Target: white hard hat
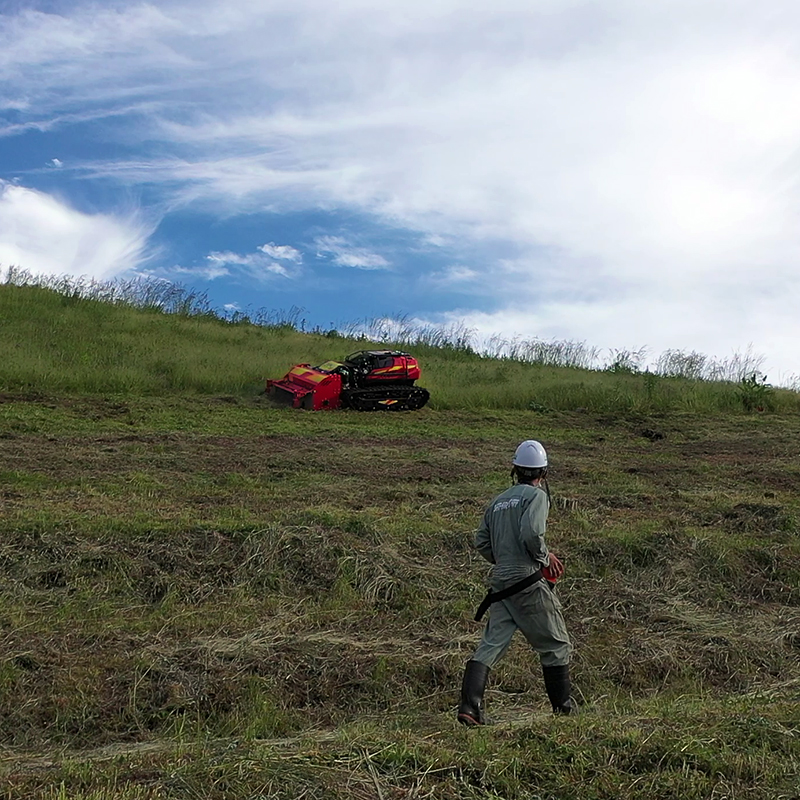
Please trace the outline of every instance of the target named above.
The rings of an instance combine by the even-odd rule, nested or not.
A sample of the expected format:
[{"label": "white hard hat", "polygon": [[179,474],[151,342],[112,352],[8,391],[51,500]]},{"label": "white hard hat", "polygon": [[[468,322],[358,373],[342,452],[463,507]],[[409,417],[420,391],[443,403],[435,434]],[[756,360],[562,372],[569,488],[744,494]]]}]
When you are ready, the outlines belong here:
[{"label": "white hard hat", "polygon": [[525,468],[544,468],[548,466],[548,461],[546,452],[543,446],[537,440],[526,440],[519,445],[516,450],[513,461],[513,465]]}]

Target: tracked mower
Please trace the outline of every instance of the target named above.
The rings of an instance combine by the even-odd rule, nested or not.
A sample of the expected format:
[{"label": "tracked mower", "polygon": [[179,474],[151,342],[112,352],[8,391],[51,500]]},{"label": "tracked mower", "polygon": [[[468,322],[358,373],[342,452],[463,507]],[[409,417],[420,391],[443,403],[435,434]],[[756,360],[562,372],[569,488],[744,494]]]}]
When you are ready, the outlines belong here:
[{"label": "tracked mower", "polygon": [[329,361],[317,366],[302,363],[293,367],[281,380],[267,380],[266,392],[275,402],[309,410],[346,408],[363,411],[386,410],[398,411],[419,410],[429,401],[429,392],[424,388],[413,385],[420,375],[419,363],[408,353],[390,350],[362,350],[347,356],[343,362]]}]

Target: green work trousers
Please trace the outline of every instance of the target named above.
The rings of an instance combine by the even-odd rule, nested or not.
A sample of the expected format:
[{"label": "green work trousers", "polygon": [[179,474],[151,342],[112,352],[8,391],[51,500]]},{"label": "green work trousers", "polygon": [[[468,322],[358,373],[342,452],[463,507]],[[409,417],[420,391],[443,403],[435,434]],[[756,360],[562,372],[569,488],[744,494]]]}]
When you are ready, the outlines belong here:
[{"label": "green work trousers", "polygon": [[563,618],[562,607],[554,590],[544,580],[539,582],[506,599],[492,604],[482,640],[472,659],[491,668],[505,654],[517,629],[521,631],[533,650],[539,654],[541,665],[545,667],[568,665],[572,647]]}]

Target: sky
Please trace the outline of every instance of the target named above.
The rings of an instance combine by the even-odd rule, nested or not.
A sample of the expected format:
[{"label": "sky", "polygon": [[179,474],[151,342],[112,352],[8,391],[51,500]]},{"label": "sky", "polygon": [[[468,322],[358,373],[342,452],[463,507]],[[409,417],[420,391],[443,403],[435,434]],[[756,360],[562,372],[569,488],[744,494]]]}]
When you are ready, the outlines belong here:
[{"label": "sky", "polygon": [[800,5],[794,0],[490,0],[336,0],[158,0],[149,3],[0,0],[0,269],[16,265],[36,273],[110,279],[146,274],[207,292],[215,307],[242,310],[302,308],[309,325],[326,328],[389,314],[474,329],[475,335],[578,340],[603,349],[694,350],[721,358],[753,346],[771,380],[784,383],[800,373],[800,181]]}]

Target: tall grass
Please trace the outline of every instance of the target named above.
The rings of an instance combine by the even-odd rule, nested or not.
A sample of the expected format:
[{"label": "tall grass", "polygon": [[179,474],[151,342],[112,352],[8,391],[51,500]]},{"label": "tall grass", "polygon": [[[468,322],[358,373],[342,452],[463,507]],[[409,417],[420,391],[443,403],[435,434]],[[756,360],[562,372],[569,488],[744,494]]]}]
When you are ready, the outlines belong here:
[{"label": "tall grass", "polygon": [[473,331],[463,325],[437,326],[420,324],[406,317],[368,319],[337,330],[305,329],[302,309],[227,314],[213,309],[206,295],[167,282],[136,278],[129,281],[101,282],[70,278],[38,278],[10,268],[0,286],[0,391],[20,391],[159,394],[168,393],[254,393],[263,389],[265,378],[282,376],[293,363],[319,363],[370,346],[394,346],[412,350],[423,365],[423,384],[432,392],[432,408],[491,408],[645,413],[670,411],[800,410],[800,394],[789,390],[762,392],[757,401],[742,397],[742,375],[756,374],[762,359],[750,350],[724,362],[697,354],[668,351],[656,361],[656,371],[642,370],[646,350],[612,350],[608,363],[600,363],[600,351],[582,342],[491,338],[482,349]]},{"label": "tall grass", "polygon": [[761,372],[765,356],[753,352],[752,345],[743,352],[737,352],[727,359],[715,359],[694,351],[667,350],[658,357],[654,370],[659,374],[670,377],[683,377],[698,380],[723,381],[732,381],[737,382]]},{"label": "tall grass", "polygon": [[486,342],[482,349],[485,354],[493,358],[552,366],[574,367],[584,369],[591,369],[599,364],[601,353],[599,348],[588,346],[585,342],[569,340],[558,340],[526,339],[519,337],[508,339],[498,335],[493,335]]},{"label": "tall grass", "polygon": [[237,310],[229,311],[213,307],[206,292],[200,292],[180,284],[147,276],[136,276],[132,278],[107,281],[65,275],[59,276],[39,275],[14,267],[0,270],[1,284],[8,286],[41,288],[54,292],[75,302],[84,301],[93,301],[184,316],[199,316],[223,321],[233,324],[251,324],[263,327],[287,327],[298,330],[305,324],[301,319],[303,308],[293,306],[287,310],[262,308],[250,313]]},{"label": "tall grass", "polygon": [[[283,357],[282,337],[302,338],[294,329],[225,323],[212,316],[171,314],[67,296],[36,287],[0,287],[0,346],[3,356],[0,366],[0,388],[44,391],[133,393],[158,394],[165,392],[241,392],[263,384],[264,375],[284,371],[290,358]],[[328,356],[312,346],[309,356]]]}]

